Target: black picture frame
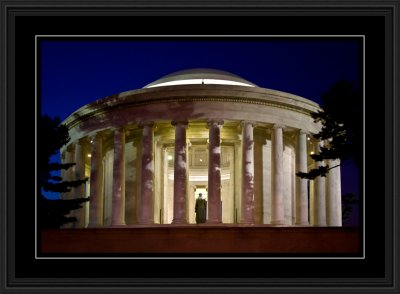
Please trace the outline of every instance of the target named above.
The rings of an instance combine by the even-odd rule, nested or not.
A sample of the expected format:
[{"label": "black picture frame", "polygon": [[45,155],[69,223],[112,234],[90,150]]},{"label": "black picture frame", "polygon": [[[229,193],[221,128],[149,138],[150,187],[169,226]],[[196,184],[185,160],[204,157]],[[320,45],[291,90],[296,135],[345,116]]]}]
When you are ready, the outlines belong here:
[{"label": "black picture frame", "polygon": [[[395,177],[398,173],[398,123],[399,108],[396,98],[399,82],[399,39],[397,35],[399,7],[398,1],[327,1],[249,1],[245,2],[227,1],[177,2],[143,1],[115,1],[111,2],[93,1],[77,2],[71,1],[35,2],[1,1],[1,78],[0,116],[1,120],[0,158],[1,168],[1,235],[1,291],[5,293],[154,293],[169,292],[173,293],[202,292],[257,293],[269,292],[284,293],[329,293],[333,292],[352,293],[399,293],[398,269],[399,265],[398,244],[399,202],[396,197],[399,187]],[[101,32],[101,34],[130,33],[142,24],[139,31],[146,35],[151,29],[148,19],[157,19],[157,23],[167,23],[172,17],[176,20],[198,19],[201,24],[191,27],[195,34],[203,31],[227,34],[234,28],[236,34],[247,34],[249,26],[258,34],[326,34],[365,34],[367,39],[366,62],[366,132],[381,132],[377,138],[366,135],[366,180],[368,193],[366,211],[366,258],[361,261],[331,260],[274,261],[256,260],[143,260],[132,261],[122,260],[38,260],[34,258],[34,198],[32,194],[35,188],[35,147],[34,104],[35,82],[34,35],[48,33],[69,34],[91,34]],[[166,34],[168,29],[179,35],[185,31],[184,26],[167,25],[159,31]],[[233,26],[232,18],[244,20]]]}]

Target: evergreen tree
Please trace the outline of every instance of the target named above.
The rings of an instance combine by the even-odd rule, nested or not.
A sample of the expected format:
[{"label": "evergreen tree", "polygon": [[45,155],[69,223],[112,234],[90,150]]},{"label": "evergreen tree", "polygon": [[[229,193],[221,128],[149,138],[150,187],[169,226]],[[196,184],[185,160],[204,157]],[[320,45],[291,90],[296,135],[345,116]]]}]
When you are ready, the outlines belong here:
[{"label": "evergreen tree", "polygon": [[71,188],[84,184],[88,179],[82,179],[71,181],[63,181],[61,177],[53,174],[54,172],[71,168],[76,163],[67,163],[63,164],[50,161],[51,156],[57,154],[61,147],[68,143],[70,139],[68,132],[68,128],[64,125],[60,124],[60,118],[53,119],[46,115],[40,115],[38,119],[38,144],[37,153],[38,179],[40,188],[38,200],[38,226],[41,228],[58,228],[64,224],[78,221],[75,217],[66,217],[70,212],[77,209],[82,208],[82,204],[90,199],[88,198],[79,198],[68,200],[54,200],[48,199],[43,195],[43,191],[63,193],[71,191]]}]

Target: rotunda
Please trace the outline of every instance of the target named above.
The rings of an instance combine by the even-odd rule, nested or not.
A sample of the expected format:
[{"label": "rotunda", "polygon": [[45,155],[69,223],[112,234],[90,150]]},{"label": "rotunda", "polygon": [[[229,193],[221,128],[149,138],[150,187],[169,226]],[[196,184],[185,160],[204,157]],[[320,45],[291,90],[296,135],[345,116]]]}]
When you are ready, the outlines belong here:
[{"label": "rotunda", "polygon": [[76,211],[77,222],[75,227],[92,227],[163,224],[195,224],[195,202],[200,192],[207,201],[206,224],[232,224],[292,226],[341,226],[341,191],[340,168],[332,169],[327,177],[318,177],[313,182],[297,177],[295,172],[308,170],[316,165],[309,155],[318,151],[322,143],[314,141],[311,135],[319,132],[320,126],[314,122],[310,114],[319,110],[318,104],[296,95],[260,87],[236,75],[223,71],[211,69],[191,69],[176,72],[161,78],[142,88],[109,96],[86,105],[71,114],[63,123],[68,127],[71,140],[61,151],[62,162],[76,162],[75,167],[62,173],[63,180],[69,180],[88,177],[87,186],[80,186],[61,196],[65,199],[85,196],[90,198],[84,208]]}]

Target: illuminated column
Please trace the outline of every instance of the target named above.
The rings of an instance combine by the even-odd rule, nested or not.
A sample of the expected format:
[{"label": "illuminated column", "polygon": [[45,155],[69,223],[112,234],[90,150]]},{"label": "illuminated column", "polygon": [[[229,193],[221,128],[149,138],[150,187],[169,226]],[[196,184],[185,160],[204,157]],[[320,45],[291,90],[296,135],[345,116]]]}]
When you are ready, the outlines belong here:
[{"label": "illuminated column", "polygon": [[163,149],[163,173],[162,171],[163,177],[163,183],[162,181],[163,187],[163,222],[161,223],[168,223],[168,213],[169,209],[168,204],[168,154],[166,146],[164,146]]},{"label": "illuminated column", "polygon": [[[235,166],[235,170],[234,174],[235,178],[234,180],[235,208],[235,223],[240,223],[241,219],[242,195],[242,167],[241,169],[242,161],[242,151],[241,140],[242,134],[238,135],[238,139],[235,143],[234,150]],[[241,134],[241,128],[239,125],[238,129],[238,133],[240,132]]]},{"label": "illuminated column", "polygon": [[[314,221],[313,226],[326,226],[326,194],[325,177],[319,176],[314,179],[314,203],[313,207],[314,211]],[[320,147],[323,146],[323,142],[314,142],[314,153],[317,154],[320,152]],[[315,162],[315,168],[323,166],[323,162]]]},{"label": "illuminated column", "polygon": [[142,154],[141,177],[141,198],[140,202],[141,206],[140,213],[140,224],[154,224],[153,207],[154,181],[154,143],[153,145],[154,135],[153,129],[154,123],[152,122],[145,122],[140,125],[141,128],[143,128],[142,143]]},{"label": "illuminated column", "polygon": [[191,142],[187,138],[186,143],[186,159],[187,165],[186,174],[187,182],[186,180],[187,185],[186,190],[187,191],[186,196],[186,217],[187,223],[196,223],[195,220],[195,199],[194,188],[190,186],[189,173],[189,156],[191,152],[191,150],[190,152],[192,146]]},{"label": "illuminated column", "polygon": [[[85,177],[85,157],[83,145],[83,140],[78,140],[75,144],[74,161],[75,165],[73,169],[73,180],[83,180]],[[81,204],[83,207],[72,211],[72,215],[76,217],[77,221],[73,223],[73,227],[81,228],[85,226],[85,213],[84,204]],[[81,184],[80,186],[74,187],[72,191],[74,199],[79,198],[85,198],[85,184]]]},{"label": "illuminated column", "polygon": [[263,221],[264,191],[264,185],[263,180],[265,176],[263,168],[264,166],[264,161],[263,159],[264,147],[266,144],[266,134],[265,129],[259,130],[255,129],[254,132],[254,222],[257,224],[263,224],[264,220]]},{"label": "illuminated column", "polygon": [[[337,218],[337,224],[338,226],[342,226],[342,201],[341,182],[341,170],[340,166],[338,167],[337,167],[334,174],[336,179],[336,183],[337,189],[336,187],[336,192],[337,198],[336,196]],[[337,166],[338,165],[340,165],[340,161],[338,158],[336,161]]]},{"label": "illuminated column", "polygon": [[92,142],[91,166],[90,183],[90,204],[89,223],[89,227],[95,227],[102,226],[103,222],[103,207],[104,201],[103,186],[104,182],[103,177],[103,153],[102,146],[103,140],[101,134],[97,133]]},{"label": "illuminated column", "polygon": [[[303,179],[297,176],[296,177],[296,225],[309,225],[308,218],[308,198],[307,179]],[[296,162],[296,172],[307,172],[307,133],[301,129],[297,137]]]},{"label": "illuminated column", "polygon": [[342,226],[342,220],[341,197],[341,190],[340,167],[340,160],[328,160],[328,164],[330,168],[326,181],[326,190],[327,212],[326,211],[327,224],[329,226]]},{"label": "illuminated column", "polygon": [[182,224],[187,223],[186,218],[186,204],[187,182],[187,174],[186,151],[186,130],[188,123],[187,121],[173,121],[172,124],[175,128],[175,150],[174,173],[174,198],[173,219],[172,224]]},{"label": "illuminated column", "polygon": [[112,192],[113,190],[112,201],[112,221],[111,225],[125,225],[125,131],[122,127],[114,130],[114,152],[113,175],[113,185]]},{"label": "illuminated column", "polygon": [[136,149],[136,160],[135,164],[136,174],[135,180],[136,182],[135,193],[136,191],[135,199],[136,197],[134,204],[135,202],[136,207],[134,212],[135,214],[135,223],[138,224],[140,223],[141,205],[141,191],[142,187],[141,183],[142,175],[141,177],[142,156],[142,139],[141,137],[134,140],[133,144]]},{"label": "illuminated column", "polygon": [[254,224],[254,151],[253,128],[253,123],[246,121],[242,123],[242,185],[242,214],[241,223],[250,224]]},{"label": "illuminated column", "polygon": [[275,125],[272,132],[272,147],[271,151],[272,155],[272,193],[271,204],[272,208],[271,213],[271,224],[278,225],[284,225],[284,214],[283,191],[283,126]]},{"label": "illuminated column", "polygon": [[221,169],[220,165],[221,157],[220,134],[220,130],[223,123],[223,120],[208,120],[209,136],[209,149],[208,184],[208,218],[207,223],[215,223],[213,224],[221,223],[221,180]]}]

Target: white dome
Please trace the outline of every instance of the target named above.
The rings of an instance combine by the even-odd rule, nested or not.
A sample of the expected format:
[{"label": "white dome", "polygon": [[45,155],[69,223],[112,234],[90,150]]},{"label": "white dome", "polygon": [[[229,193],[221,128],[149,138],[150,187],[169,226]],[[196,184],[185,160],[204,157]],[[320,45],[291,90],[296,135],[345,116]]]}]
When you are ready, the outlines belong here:
[{"label": "white dome", "polygon": [[203,68],[199,68],[195,69],[191,69],[178,71],[165,76],[145,86],[144,88],[148,88],[166,86],[180,85],[195,84],[208,84],[229,85],[233,85],[251,87],[256,87],[258,86],[238,76],[228,72],[219,70]]}]

